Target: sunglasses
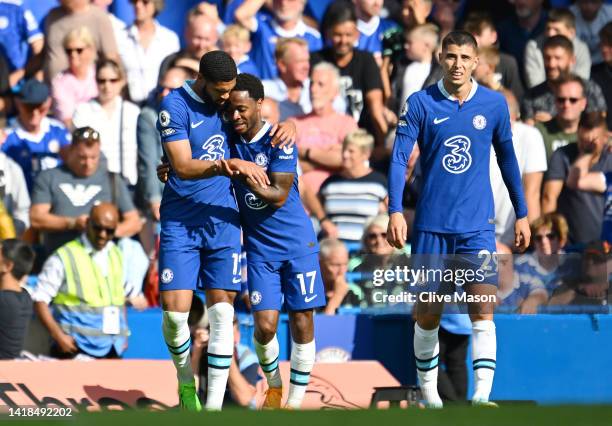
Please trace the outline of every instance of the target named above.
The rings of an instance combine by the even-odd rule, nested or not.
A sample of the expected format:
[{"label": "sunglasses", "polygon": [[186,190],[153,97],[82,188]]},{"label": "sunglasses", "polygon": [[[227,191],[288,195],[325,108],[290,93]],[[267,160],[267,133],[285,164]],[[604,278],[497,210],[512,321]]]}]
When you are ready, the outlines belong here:
[{"label": "sunglasses", "polygon": [[374,240],[380,237],[386,240],[387,234],[386,232],[378,233],[376,233],[372,232],[367,234],[366,237],[369,240]]},{"label": "sunglasses", "polygon": [[84,128],[79,128],[74,131],[72,137],[73,135],[73,139],[99,141],[100,137],[99,132],[89,127],[82,127]]},{"label": "sunglasses", "polygon": [[571,104],[575,104],[583,98],[569,97],[557,97],[556,100],[558,103],[563,104],[564,104],[569,101]]},{"label": "sunglasses", "polygon": [[118,78],[106,79],[98,78],[96,80],[98,84],[111,83],[116,83],[120,81],[120,79]]},{"label": "sunglasses", "polygon": [[151,1],[153,0],[130,0],[130,3],[133,4],[137,4],[138,2],[142,2],[145,6],[153,2]]},{"label": "sunglasses", "polygon": [[544,239],[545,238],[549,240],[555,239],[557,238],[557,234],[555,233],[547,233],[545,234],[539,234],[535,235],[535,240],[539,242],[542,242]]},{"label": "sunglasses", "polygon": [[110,235],[114,235],[116,228],[112,227],[114,228],[105,227],[101,225],[94,223],[92,223],[92,225],[93,229],[97,232],[105,231],[106,233]]},{"label": "sunglasses", "polygon": [[75,52],[79,55],[81,55],[85,49],[85,47],[82,47],[78,48],[66,48],[64,49],[67,55],[70,56],[71,56],[72,53]]}]

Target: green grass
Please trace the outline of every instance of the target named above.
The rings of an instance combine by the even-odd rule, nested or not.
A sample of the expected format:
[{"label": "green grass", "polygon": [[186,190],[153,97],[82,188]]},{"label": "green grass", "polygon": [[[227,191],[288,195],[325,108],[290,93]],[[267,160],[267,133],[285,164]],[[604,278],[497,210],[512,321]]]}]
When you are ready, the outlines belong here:
[{"label": "green grass", "polygon": [[[85,425],[90,426],[107,425],[186,426],[192,424],[211,426],[247,426],[254,425],[277,426],[384,426],[391,425],[414,426],[511,426],[549,425],[554,426],[612,425],[612,406],[557,406],[514,405],[494,409],[490,408],[452,407],[441,410],[398,409],[386,410],[366,410],[344,411],[338,410],[316,411],[289,411],[261,412],[229,409],[219,413],[206,413],[194,414],[175,411],[161,412],[151,412],[137,411],[90,413],[62,419],[20,419],[28,425]],[[0,425],[2,420],[10,420],[15,418],[0,418]]]}]

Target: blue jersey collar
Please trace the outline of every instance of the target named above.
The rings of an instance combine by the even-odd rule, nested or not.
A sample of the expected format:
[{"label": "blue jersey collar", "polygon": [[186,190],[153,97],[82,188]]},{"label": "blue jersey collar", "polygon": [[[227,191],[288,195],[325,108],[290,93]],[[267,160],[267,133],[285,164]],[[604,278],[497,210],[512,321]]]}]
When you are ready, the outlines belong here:
[{"label": "blue jersey collar", "polygon": [[242,136],[240,138],[242,143],[249,144],[251,144],[257,142],[263,138],[268,132],[271,126],[268,122],[264,122],[263,126],[259,131],[250,141],[246,141]]},{"label": "blue jersey collar", "polygon": [[[454,96],[447,92],[445,88],[443,83],[443,79],[440,79],[437,84],[437,86],[439,90],[442,94],[443,96],[452,101],[457,101],[458,99]],[[471,78],[472,87],[470,92],[467,97],[464,101],[465,102],[469,101],[475,94],[478,87],[478,84],[475,79]]]},{"label": "blue jersey collar", "polygon": [[195,92],[192,88],[191,85],[196,81],[194,80],[186,80],[183,86],[183,87],[188,94],[196,101],[204,104],[205,103],[203,99],[197,94]]}]

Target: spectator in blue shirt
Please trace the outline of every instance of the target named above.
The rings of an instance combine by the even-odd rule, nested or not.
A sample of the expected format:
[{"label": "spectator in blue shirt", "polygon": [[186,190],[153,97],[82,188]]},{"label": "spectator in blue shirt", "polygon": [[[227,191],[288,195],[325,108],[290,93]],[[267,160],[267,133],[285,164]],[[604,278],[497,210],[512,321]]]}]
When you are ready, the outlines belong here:
[{"label": "spectator in blue shirt", "polygon": [[1,148],[5,153],[22,167],[29,191],[31,192],[34,179],[40,171],[56,167],[62,163],[61,150],[70,144],[70,135],[62,123],[54,119],[47,117],[51,104],[50,91],[47,85],[37,80],[32,79],[25,82],[15,97],[15,103],[17,111],[17,117],[10,121],[6,139]]}]

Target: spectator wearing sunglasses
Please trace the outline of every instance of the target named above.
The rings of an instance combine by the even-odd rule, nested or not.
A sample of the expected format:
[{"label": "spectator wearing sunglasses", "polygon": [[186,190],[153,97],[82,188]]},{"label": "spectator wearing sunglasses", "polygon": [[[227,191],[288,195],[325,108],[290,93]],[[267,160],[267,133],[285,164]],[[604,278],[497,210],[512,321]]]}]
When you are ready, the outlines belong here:
[{"label": "spectator wearing sunglasses", "polygon": [[99,132],[90,127],[83,127],[75,130],[72,134],[72,143],[67,153],[66,160],[62,166],[41,172],[36,179],[32,195],[32,206],[30,214],[31,224],[33,228],[43,233],[43,244],[48,254],[67,242],[76,238],[86,229],[88,214],[93,206],[101,202],[111,202],[117,206],[120,212],[120,218],[113,236],[119,238],[132,236],[140,231],[142,225],[136,209],[130,197],[127,185],[121,177],[108,171],[105,159],[101,158],[100,136]]},{"label": "spectator wearing sunglasses", "polygon": [[584,112],[587,103],[585,95],[585,82],[579,77],[571,74],[561,78],[554,87],[554,100],[556,107],[556,113],[550,121],[536,123],[536,127],[541,133],[543,137],[546,150],[546,156],[548,162],[554,151],[561,147],[576,142],[577,138],[577,132],[581,114]]},{"label": "spectator wearing sunglasses", "polygon": [[96,97],[98,93],[95,76],[95,67],[96,53],[93,35],[87,27],[79,27],[68,33],[64,39],[63,44],[64,50],[68,58],[68,67],[51,81],[53,104],[53,115],[70,128],[72,124],[72,117],[77,104],[88,101]]},{"label": "spectator wearing sunglasses", "polygon": [[60,247],[45,263],[32,297],[36,314],[53,339],[50,352],[52,356],[62,359],[73,358],[80,354],[95,358],[119,358],[126,348],[129,333],[125,311],[125,271],[127,267],[121,251],[113,240],[120,226],[119,211],[112,203],[103,202],[92,207],[85,221],[85,229],[75,238]]}]

